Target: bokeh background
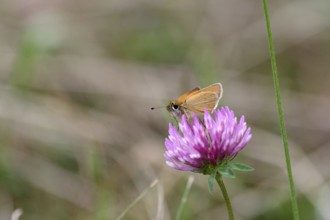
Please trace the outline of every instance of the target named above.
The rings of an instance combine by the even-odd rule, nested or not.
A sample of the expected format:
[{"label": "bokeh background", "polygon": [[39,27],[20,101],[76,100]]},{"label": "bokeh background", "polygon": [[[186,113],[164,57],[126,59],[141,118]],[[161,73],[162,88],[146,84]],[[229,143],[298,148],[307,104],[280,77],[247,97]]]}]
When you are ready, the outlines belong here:
[{"label": "bokeh background", "polygon": [[[283,150],[279,128],[262,6],[261,0],[210,0],[206,1],[184,0],[179,1],[167,0],[59,0],[5,0],[0,2],[0,195],[0,220],[10,219],[14,210],[22,209],[21,220],[98,219],[115,219],[153,180],[158,179],[158,183],[127,214],[124,219],[154,219],[165,220],[174,219],[188,178],[192,174],[195,178],[182,219],[228,219],[225,206],[218,188],[212,195],[208,191],[206,176],[173,170],[165,165],[164,142],[171,119],[165,109],[150,111],[151,106],[163,106],[171,99],[197,86],[203,87],[216,82],[223,83],[224,95],[219,106],[229,105],[238,116],[244,115],[252,129],[253,139],[235,161],[247,163],[257,169],[252,173],[237,173],[237,179],[225,179],[232,200],[237,220],[261,220],[292,219]],[[277,55],[279,74],[294,174],[302,220],[330,219],[329,159],[330,153],[330,1],[278,0],[269,2],[269,6]]]}]

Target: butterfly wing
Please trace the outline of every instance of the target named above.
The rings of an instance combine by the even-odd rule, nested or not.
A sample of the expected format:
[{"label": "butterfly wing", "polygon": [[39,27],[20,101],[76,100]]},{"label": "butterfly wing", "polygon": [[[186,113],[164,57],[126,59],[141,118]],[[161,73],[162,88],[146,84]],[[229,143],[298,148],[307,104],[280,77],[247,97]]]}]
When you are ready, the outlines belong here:
[{"label": "butterfly wing", "polygon": [[198,87],[197,87],[188,92],[182,95],[178,98],[175,100],[175,103],[179,105],[182,105],[187,99],[187,98],[198,91],[202,90]]},{"label": "butterfly wing", "polygon": [[220,83],[216,83],[211,85],[207,87],[193,92],[186,97],[186,101],[183,104],[183,106],[186,110],[191,111],[198,113],[200,113],[204,112],[204,108],[211,112],[217,107],[218,103],[222,96],[222,86]]}]

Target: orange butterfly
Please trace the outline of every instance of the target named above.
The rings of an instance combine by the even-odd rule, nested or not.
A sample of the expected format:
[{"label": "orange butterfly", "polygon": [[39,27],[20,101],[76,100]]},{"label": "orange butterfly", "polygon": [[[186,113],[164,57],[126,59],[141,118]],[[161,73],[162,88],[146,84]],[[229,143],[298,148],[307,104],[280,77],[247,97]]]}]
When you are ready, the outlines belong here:
[{"label": "orange butterfly", "polygon": [[[196,88],[182,95],[178,98],[174,100],[170,101],[166,108],[171,114],[175,119],[180,119],[183,114],[188,118],[190,118],[193,112],[196,113],[203,113],[205,108],[206,109],[211,112],[215,110],[222,96],[223,91],[221,83],[216,83],[202,89]],[[154,108],[150,108],[153,110]]]}]

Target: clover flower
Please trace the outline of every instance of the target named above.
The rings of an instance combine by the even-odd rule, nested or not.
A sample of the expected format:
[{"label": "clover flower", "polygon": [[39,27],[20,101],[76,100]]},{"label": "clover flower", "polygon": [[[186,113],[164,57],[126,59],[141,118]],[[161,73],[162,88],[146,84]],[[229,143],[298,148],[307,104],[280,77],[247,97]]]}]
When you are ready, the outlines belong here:
[{"label": "clover flower", "polygon": [[167,165],[176,169],[184,171],[200,172],[205,174],[209,174],[222,165],[227,163],[235,157],[239,151],[243,149],[252,137],[251,129],[247,126],[243,115],[238,121],[233,111],[226,107],[224,107],[219,110],[215,110],[212,117],[210,113],[205,110],[204,115],[204,119],[200,120],[196,115],[193,115],[193,121],[189,123],[187,119],[183,114],[179,127],[180,132],[171,124],[169,124],[169,136],[166,138],[165,143],[167,150],[164,155],[165,156]]}]

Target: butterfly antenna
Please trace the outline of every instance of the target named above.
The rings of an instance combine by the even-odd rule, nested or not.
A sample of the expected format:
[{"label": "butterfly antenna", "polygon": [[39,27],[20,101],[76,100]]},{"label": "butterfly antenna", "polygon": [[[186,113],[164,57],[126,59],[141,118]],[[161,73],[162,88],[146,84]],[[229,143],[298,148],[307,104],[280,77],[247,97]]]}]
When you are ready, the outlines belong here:
[{"label": "butterfly antenna", "polygon": [[149,109],[153,110],[163,108],[165,108],[165,106],[160,106],[158,107],[152,107]]}]

